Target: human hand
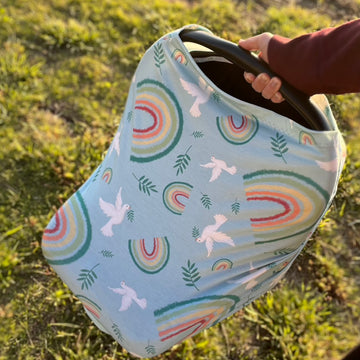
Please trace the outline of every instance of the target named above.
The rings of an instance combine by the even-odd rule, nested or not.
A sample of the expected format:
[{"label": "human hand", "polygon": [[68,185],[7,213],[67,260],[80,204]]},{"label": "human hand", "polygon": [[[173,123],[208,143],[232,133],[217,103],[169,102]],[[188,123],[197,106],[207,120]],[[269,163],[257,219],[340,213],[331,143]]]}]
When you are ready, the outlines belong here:
[{"label": "human hand", "polygon": [[[244,77],[247,82],[251,84],[253,89],[258,92],[262,94],[263,97],[270,100],[275,103],[280,103],[285,100],[279,92],[281,85],[281,80],[277,77],[270,78],[269,74],[262,73],[257,76],[251,73],[244,72]],[[260,51],[259,57],[267,63],[268,63],[268,46],[271,39],[273,35],[267,32],[244,40],[239,40],[239,46],[249,51]]]}]

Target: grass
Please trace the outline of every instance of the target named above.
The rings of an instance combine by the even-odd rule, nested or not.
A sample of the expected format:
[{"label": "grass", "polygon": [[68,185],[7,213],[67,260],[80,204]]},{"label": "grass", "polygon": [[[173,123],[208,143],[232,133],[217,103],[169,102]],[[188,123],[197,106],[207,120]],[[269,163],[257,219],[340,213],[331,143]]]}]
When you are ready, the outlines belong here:
[{"label": "grass", "polygon": [[[63,0],[2,0],[0,4],[0,283],[0,360],[25,359],[133,359],[113,339],[97,330],[84,312],[80,303],[45,262],[40,247],[42,232],[56,209],[90,176],[102,159],[121,117],[132,75],[140,58],[150,44],[165,33],[189,23],[198,23],[208,27],[217,34],[234,41],[265,30],[293,36],[352,19],[355,9],[359,9],[359,1],[335,2],[294,2],[291,6],[285,1],[230,1],[197,1]],[[279,286],[224,322],[175,347],[155,359],[220,359],[339,359],[360,341],[360,196],[360,135],[359,131],[360,99],[358,95],[330,96],[331,103],[348,145],[348,156],[335,201],[322,223],[283,281]]]}]

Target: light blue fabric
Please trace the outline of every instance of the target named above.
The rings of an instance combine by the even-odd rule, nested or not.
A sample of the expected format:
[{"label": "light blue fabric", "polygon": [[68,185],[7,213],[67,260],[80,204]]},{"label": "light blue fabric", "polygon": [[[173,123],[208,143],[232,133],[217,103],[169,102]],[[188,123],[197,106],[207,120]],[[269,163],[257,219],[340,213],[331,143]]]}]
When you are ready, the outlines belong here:
[{"label": "light blue fabric", "polygon": [[282,278],[309,238],[328,208],[335,193],[345,156],[344,143],[325,99],[321,98],[322,106],[335,130],[323,132],[309,130],[287,118],[265,109],[239,100],[222,91],[202,72],[179,37],[180,28],[157,41],[144,55],[134,75],[123,117],[105,158],[91,177],[56,213],[44,232],[42,247],[45,258],[83,304],[90,317],[100,329],[110,334],[131,353],[145,357],[157,355],[173,345],[226,318],[266,292]]}]

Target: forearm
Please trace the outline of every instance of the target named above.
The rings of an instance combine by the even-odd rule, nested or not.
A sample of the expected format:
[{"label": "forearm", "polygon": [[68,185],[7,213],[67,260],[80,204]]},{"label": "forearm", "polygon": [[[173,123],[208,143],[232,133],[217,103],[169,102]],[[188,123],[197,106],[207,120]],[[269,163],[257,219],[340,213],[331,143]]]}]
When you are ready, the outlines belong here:
[{"label": "forearm", "polygon": [[276,35],[270,40],[268,51],[269,64],[274,71],[291,84],[301,90],[310,95],[317,93],[328,93],[337,94],[360,91],[360,67],[359,63],[360,55],[360,20],[356,20],[338,27],[326,29],[310,34],[304,35],[292,40]]}]

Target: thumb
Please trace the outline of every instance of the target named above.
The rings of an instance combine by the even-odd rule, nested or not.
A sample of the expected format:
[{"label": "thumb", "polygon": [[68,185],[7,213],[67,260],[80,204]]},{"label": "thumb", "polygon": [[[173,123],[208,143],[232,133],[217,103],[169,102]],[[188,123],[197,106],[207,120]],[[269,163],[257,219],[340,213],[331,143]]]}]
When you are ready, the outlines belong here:
[{"label": "thumb", "polygon": [[260,47],[259,35],[246,39],[241,39],[239,42],[239,46],[249,51],[257,51],[261,50]]},{"label": "thumb", "polygon": [[267,32],[244,40],[240,40],[238,44],[239,44],[239,46],[249,51],[260,51],[261,53],[261,57],[267,62],[268,62],[268,58],[267,54],[268,50],[268,45],[273,35],[273,34]]}]

